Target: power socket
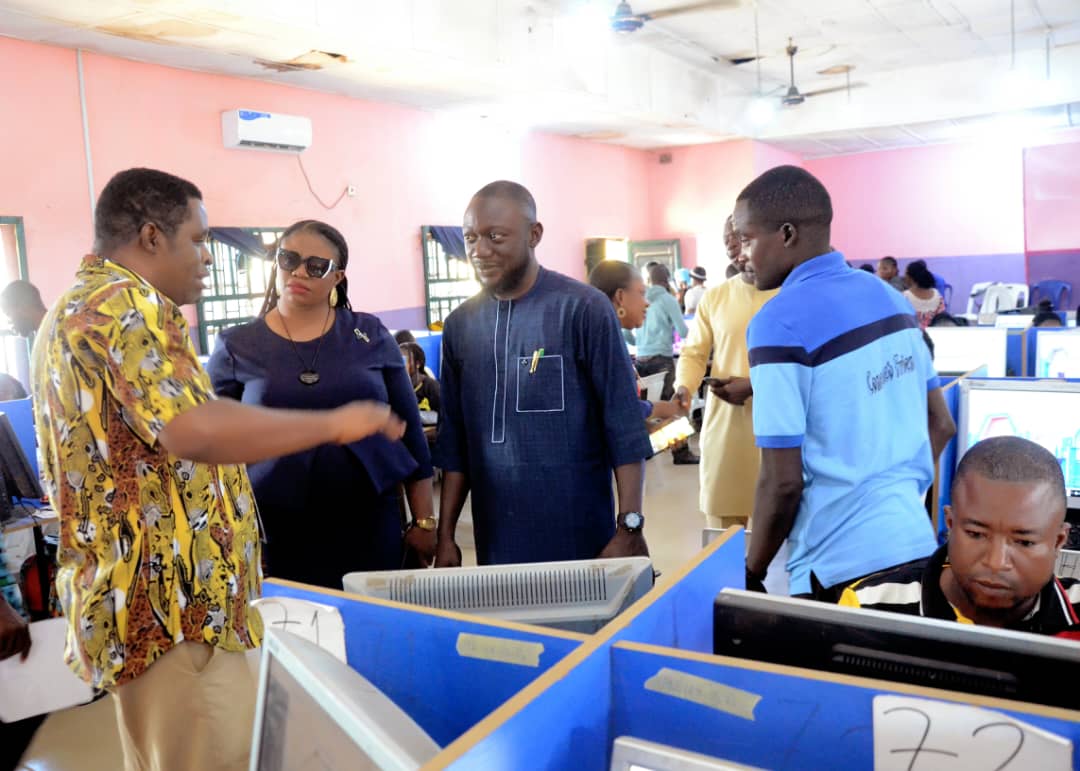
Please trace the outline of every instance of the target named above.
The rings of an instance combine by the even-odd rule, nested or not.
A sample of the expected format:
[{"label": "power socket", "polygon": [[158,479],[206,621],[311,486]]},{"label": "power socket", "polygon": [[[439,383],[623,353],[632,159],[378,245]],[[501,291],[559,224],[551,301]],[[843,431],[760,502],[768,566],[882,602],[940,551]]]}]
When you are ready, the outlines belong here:
[{"label": "power socket", "polygon": [[348,185],[346,189],[346,193],[348,197],[352,198],[357,196],[358,190],[357,186],[353,185]]}]

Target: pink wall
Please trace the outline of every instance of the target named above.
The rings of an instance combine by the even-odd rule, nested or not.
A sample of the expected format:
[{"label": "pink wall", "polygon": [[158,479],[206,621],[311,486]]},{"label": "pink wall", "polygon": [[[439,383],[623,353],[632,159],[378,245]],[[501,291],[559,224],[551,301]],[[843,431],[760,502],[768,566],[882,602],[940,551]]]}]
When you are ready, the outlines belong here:
[{"label": "pink wall", "polygon": [[[421,306],[424,300],[419,241],[421,224],[457,224],[472,192],[493,178],[514,178],[533,188],[547,232],[540,256],[545,265],[583,277],[583,239],[595,234],[645,237],[648,219],[644,152],[577,140],[536,134],[517,136],[495,126],[465,124],[422,111],[244,79],[184,71],[91,54],[83,54],[95,182],[99,191],[113,173],[138,164],[158,167],[191,179],[203,190],[211,223],[223,226],[282,226],[306,216],[324,219],[342,230],[351,246],[350,291],[355,307],[375,311]],[[0,142],[18,150],[5,156],[5,179],[18,181],[0,188],[0,214],[25,217],[30,276],[50,302],[69,284],[80,257],[89,249],[92,238],[80,119],[74,51],[0,39],[0,69],[27,74],[8,83],[5,98],[19,107],[19,120],[0,121]],[[308,192],[295,156],[223,148],[219,113],[240,107],[309,116],[314,124],[314,143],[302,157],[315,191],[331,202],[348,183],[359,186],[359,194],[327,213]]]},{"label": "pink wall", "polygon": [[47,302],[69,283],[78,258],[88,250],[90,226],[89,199],[84,160],[74,51],[0,38],[0,72],[20,74],[6,79],[4,97],[6,109],[0,124],[0,144],[4,149],[2,164],[4,184],[0,185],[0,216],[23,216],[31,279],[38,283]]},{"label": "pink wall", "polygon": [[792,165],[804,167],[805,163],[801,156],[792,153],[762,142],[753,142],[754,173],[755,177],[772,168],[783,165]]},{"label": "pink wall", "polygon": [[683,264],[689,266],[703,264],[712,269],[726,261],[723,252],[722,232],[724,220],[731,213],[737,195],[755,175],[754,142],[741,140],[714,144],[683,147],[662,151],[671,155],[671,163],[659,164],[659,152],[650,153],[648,164],[650,226],[651,238],[680,238]]},{"label": "pink wall", "polygon": [[833,243],[854,263],[873,261],[886,254],[904,257],[1021,253],[1024,246],[1022,164],[1021,151],[973,143],[931,146],[827,158],[807,161],[804,166],[823,182],[832,196],[834,212]]},{"label": "pink wall", "polygon": [[1080,131],[1074,142],[1029,148],[1024,153],[1024,195],[1026,246],[1028,252],[1080,249]]}]

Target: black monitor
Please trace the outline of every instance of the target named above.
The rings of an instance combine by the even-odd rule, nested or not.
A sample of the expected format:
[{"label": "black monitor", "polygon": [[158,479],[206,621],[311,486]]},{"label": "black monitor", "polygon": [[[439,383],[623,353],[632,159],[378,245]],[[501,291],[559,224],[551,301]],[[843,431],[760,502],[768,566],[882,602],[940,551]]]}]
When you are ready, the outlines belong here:
[{"label": "black monitor", "polygon": [[1080,690],[1071,685],[1080,681],[1080,643],[1048,637],[894,613],[842,607],[819,602],[724,589],[714,602],[714,654],[779,664],[1080,710]]},{"label": "black monitor", "polygon": [[34,472],[6,414],[0,412],[0,470],[7,484],[7,494],[21,498],[39,500],[44,496],[39,480]]}]

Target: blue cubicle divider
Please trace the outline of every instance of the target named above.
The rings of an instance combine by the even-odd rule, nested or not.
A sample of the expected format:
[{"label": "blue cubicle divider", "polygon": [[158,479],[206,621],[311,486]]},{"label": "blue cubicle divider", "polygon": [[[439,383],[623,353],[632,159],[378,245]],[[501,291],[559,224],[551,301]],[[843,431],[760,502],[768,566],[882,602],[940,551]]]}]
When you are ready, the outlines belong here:
[{"label": "blue cubicle divider", "polygon": [[1025,375],[1025,362],[1023,354],[1024,350],[1024,337],[1026,330],[1010,329],[1007,334],[1006,361],[1006,375],[1014,377],[1019,377]]},{"label": "blue cubicle divider", "polygon": [[1032,327],[1025,330],[1025,336],[1027,349],[1026,358],[1026,368],[1024,374],[1030,377],[1041,377],[1045,376],[1037,371],[1037,356],[1038,338],[1042,335],[1064,333],[1069,333],[1076,334],[1075,329],[1071,329],[1050,327],[1042,327],[1036,328]]},{"label": "blue cubicle divider", "polygon": [[745,535],[740,527],[723,534],[680,571],[617,618],[543,676],[525,693],[519,695],[434,761],[433,767],[461,769],[521,768],[540,769],[607,769],[609,749],[607,718],[611,709],[611,644],[620,640],[675,646],[691,650],[712,652],[712,601],[723,587],[744,587]]},{"label": "blue cubicle divider", "polygon": [[[618,644],[611,650],[611,715],[592,714],[592,723],[611,726],[603,745],[590,752],[576,744],[575,751],[592,759],[619,736],[631,736],[740,763],[777,770],[828,771],[839,768],[870,769],[874,767],[872,699],[877,695],[887,694],[956,701],[976,701],[976,697],[855,678],[840,678],[827,674],[719,657],[706,657],[632,644]],[[1074,768],[1080,747],[1080,714],[1013,702],[988,701],[980,704],[1073,741]],[[578,680],[575,671],[564,689],[567,700],[581,697],[573,691],[596,686],[589,677]],[[678,684],[686,674],[695,691],[684,698],[673,688],[658,687],[658,679]],[[715,682],[721,695],[710,707],[702,703]],[[595,734],[582,725],[574,736],[581,742]],[[599,771],[607,767],[592,763],[572,767]]]},{"label": "blue cubicle divider", "polygon": [[728,536],[722,547],[695,566],[668,589],[654,598],[613,635],[612,641],[630,641],[659,645],[684,650],[707,652],[713,651],[713,601],[722,588],[745,588],[745,532],[740,528]]},{"label": "blue cubicle divider", "polygon": [[[938,535],[939,543],[944,543],[947,535],[944,507],[951,504],[951,485],[957,461],[957,436],[954,436],[945,447],[939,460],[938,471],[938,509],[937,513]],[[942,391],[948,408],[955,422],[959,425],[958,416],[960,385],[956,383]]]},{"label": "blue cubicle divider", "polygon": [[441,346],[442,332],[427,334],[416,334],[416,340],[425,353],[427,366],[431,371],[435,378],[440,377],[441,361]]},{"label": "blue cubicle divider", "polygon": [[35,476],[40,476],[37,453],[37,447],[31,398],[8,401],[0,401],[0,412],[5,413],[28,460]]},{"label": "blue cubicle divider", "polygon": [[[585,638],[571,633],[481,620],[472,617],[356,597],[347,594],[289,582],[269,580],[264,583],[263,597],[293,597],[333,606],[342,614],[346,632],[346,652],[349,665],[379,688],[425,730],[441,747],[450,743],[565,656],[575,650]],[[474,650],[459,653],[461,634],[477,635],[490,640],[503,657],[508,644],[523,643],[524,653],[536,655],[536,645],[542,646],[535,664],[500,661],[496,657],[482,658]]]}]

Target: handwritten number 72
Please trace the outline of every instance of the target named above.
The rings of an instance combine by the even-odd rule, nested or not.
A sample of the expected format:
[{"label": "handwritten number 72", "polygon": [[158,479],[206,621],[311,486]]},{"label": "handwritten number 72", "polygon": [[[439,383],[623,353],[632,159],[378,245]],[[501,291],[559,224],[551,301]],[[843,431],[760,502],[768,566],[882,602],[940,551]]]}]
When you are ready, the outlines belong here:
[{"label": "handwritten number 72", "polygon": [[[923,733],[916,747],[889,750],[891,754],[911,753],[911,759],[906,771],[915,771],[915,767],[921,755],[925,754],[950,756],[955,758],[959,758],[959,753],[944,749],[930,748],[925,745],[932,729],[932,718],[922,710],[912,707],[901,706],[886,710],[883,714],[889,714],[897,712],[912,712],[922,717],[925,722]],[[978,727],[972,733],[972,737],[978,736],[981,732],[991,729],[1007,728],[1016,732],[1017,738],[1017,744],[1009,756],[999,765],[995,767],[992,771],[1004,771],[1019,754],[1024,744],[1025,734],[1021,727],[1009,722],[995,722]]]}]

